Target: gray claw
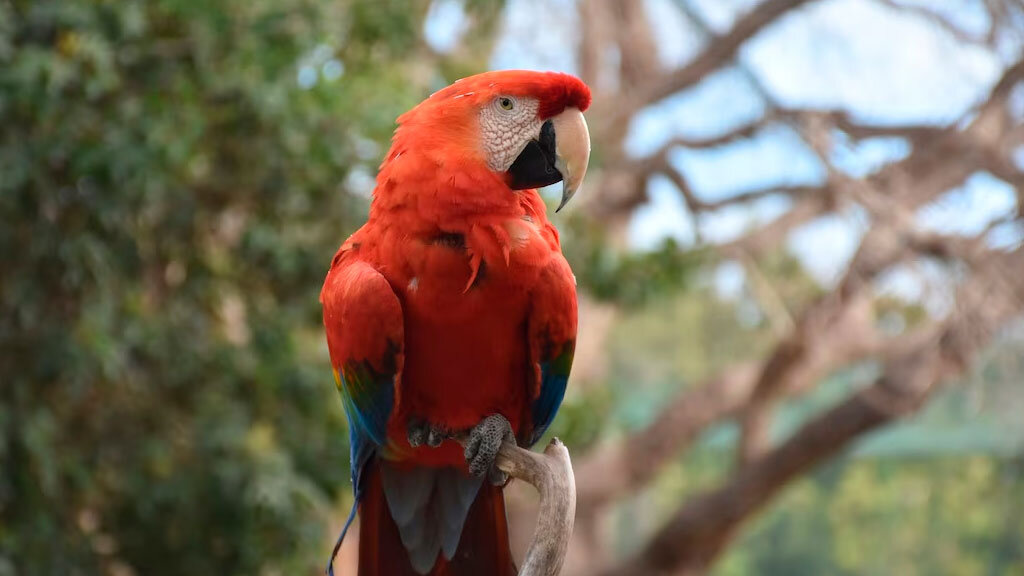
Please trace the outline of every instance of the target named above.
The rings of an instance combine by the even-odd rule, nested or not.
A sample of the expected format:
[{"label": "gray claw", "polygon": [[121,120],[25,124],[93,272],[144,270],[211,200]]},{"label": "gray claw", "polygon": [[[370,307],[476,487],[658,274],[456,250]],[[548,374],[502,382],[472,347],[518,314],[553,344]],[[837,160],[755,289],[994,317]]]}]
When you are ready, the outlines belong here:
[{"label": "gray claw", "polygon": [[410,446],[415,447],[423,445],[426,441],[428,437],[428,425],[423,421],[414,420],[409,422],[407,429],[407,439]]},{"label": "gray claw", "polygon": [[470,473],[476,476],[487,475],[488,481],[495,485],[503,485],[507,480],[507,474],[499,470],[494,464],[497,453],[505,441],[515,442],[514,434],[507,419],[499,414],[495,414],[487,417],[471,430],[464,449],[464,453]]},{"label": "gray claw", "polygon": [[425,421],[413,419],[407,424],[407,438],[410,446],[415,447],[423,445],[427,445],[435,448],[441,445],[444,440],[449,437],[449,433],[443,428],[434,426]]},{"label": "gray claw", "polygon": [[427,441],[428,445],[435,448],[441,445],[447,434],[439,429],[430,426]]}]

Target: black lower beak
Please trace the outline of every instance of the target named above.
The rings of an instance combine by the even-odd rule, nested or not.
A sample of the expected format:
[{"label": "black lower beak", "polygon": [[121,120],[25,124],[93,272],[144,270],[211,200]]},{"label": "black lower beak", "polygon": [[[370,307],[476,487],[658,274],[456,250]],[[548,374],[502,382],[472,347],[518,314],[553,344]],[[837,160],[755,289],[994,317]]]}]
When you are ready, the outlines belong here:
[{"label": "black lower beak", "polygon": [[547,186],[562,181],[563,176],[556,167],[556,156],[555,152],[556,136],[551,121],[546,121],[542,126],[538,139],[530,141],[516,159],[508,170],[509,187],[514,190],[519,190]]}]

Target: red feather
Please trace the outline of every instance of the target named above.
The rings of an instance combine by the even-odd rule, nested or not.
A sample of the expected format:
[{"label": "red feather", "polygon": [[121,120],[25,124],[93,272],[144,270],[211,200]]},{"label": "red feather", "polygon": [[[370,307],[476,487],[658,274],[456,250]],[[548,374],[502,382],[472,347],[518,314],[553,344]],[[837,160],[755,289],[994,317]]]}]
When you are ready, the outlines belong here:
[{"label": "red feather", "polygon": [[[543,354],[571,347],[576,331],[575,281],[560,250],[558,233],[546,216],[545,204],[535,190],[510,191],[502,175],[490,170],[481,154],[477,122],[479,106],[500,94],[527,95],[539,98],[541,118],[556,114],[571,105],[584,111],[590,103],[590,92],[580,80],[564,74],[508,71],[479,74],[440,91],[400,118],[391,149],[381,166],[368,222],[345,243],[337,258],[337,266],[368,265],[387,281],[388,297],[398,297],[402,319],[401,374],[395,377],[395,405],[387,424],[388,458],[419,466],[466,468],[461,446],[450,440],[438,448],[411,447],[406,439],[409,419],[422,419],[451,430],[469,430],[489,414],[502,414],[518,434],[532,430],[531,407],[540,393],[539,368]],[[484,483],[466,521],[456,556],[450,563],[440,558],[433,574],[512,574],[501,490]],[[365,472],[360,534],[360,575],[410,573],[396,526],[389,516],[373,461]],[[378,338],[382,327],[366,315],[350,314],[350,322],[343,326],[325,316],[332,356],[337,366],[345,354],[336,344],[346,338]],[[333,268],[321,299],[326,303],[344,300],[348,295],[335,292],[346,284],[329,280],[346,272]],[[345,350],[385,350],[384,343],[350,343]]]}]

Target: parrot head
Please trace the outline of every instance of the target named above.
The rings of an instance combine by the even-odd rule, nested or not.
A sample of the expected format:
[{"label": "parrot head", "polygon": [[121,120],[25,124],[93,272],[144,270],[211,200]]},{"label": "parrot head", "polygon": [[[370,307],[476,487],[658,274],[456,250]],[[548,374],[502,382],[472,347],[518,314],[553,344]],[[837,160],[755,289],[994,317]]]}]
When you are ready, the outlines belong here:
[{"label": "parrot head", "polygon": [[[581,80],[569,74],[516,70],[483,73],[459,80],[434,94],[398,119],[395,143],[430,147],[450,157],[453,151],[462,162],[473,163],[499,176],[512,191],[563,183],[559,211],[580,188],[588,166],[590,150],[589,132],[583,113],[591,102],[590,90]],[[393,146],[393,156],[402,153]]]}]

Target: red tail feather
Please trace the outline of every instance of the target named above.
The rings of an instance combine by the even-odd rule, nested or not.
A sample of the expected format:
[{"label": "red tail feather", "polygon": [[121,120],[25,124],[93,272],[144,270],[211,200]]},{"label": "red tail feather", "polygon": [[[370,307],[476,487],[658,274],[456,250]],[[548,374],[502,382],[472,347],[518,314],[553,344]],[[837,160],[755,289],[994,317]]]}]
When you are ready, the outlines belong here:
[{"label": "red tail feather", "polygon": [[[429,576],[475,576],[479,575],[514,576],[517,572],[510,553],[502,489],[484,482],[468,514],[456,553],[452,560],[447,560],[441,554]],[[411,567],[406,550],[401,541],[398,529],[389,512],[376,463],[370,463],[365,472],[365,489],[360,505],[359,576],[421,576]]]}]

